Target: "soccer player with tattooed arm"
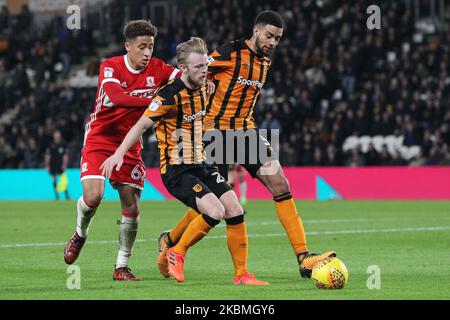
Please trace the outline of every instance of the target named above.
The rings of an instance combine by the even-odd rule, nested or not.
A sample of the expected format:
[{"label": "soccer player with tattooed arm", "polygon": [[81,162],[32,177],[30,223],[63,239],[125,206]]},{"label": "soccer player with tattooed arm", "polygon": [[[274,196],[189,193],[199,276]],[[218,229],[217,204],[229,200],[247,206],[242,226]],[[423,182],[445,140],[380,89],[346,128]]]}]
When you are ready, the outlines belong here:
[{"label": "soccer player with tattooed arm", "polygon": [[[281,16],[273,11],[263,11],[257,15],[254,24],[252,37],[248,39],[242,39],[222,45],[209,56],[210,62],[208,76],[214,83],[216,87],[207,104],[204,127],[206,144],[211,143],[206,137],[210,132],[215,137],[219,136],[223,147],[222,158],[207,159],[207,162],[217,166],[222,176],[228,178],[228,165],[238,163],[244,167],[252,177],[258,179],[272,194],[278,217],[289,239],[298,263],[300,275],[305,278],[310,278],[313,267],[320,261],[328,257],[333,257],[337,255],[333,250],[322,254],[311,253],[308,248],[302,220],[298,213],[296,205],[291,193],[289,183],[277,158],[273,154],[271,145],[259,132],[253,117],[253,111],[262,87],[266,83],[267,73],[271,63],[270,56],[278,44],[283,34],[284,22]],[[179,242],[190,222],[199,215],[194,209],[190,209],[174,228],[169,232],[161,233],[159,240],[159,253],[157,259],[158,268],[163,276],[168,277],[168,262],[166,258],[166,251]],[[245,223],[243,218],[238,221],[227,221],[227,241],[236,236],[243,237],[247,236]],[[245,145],[238,148],[234,141],[237,136],[237,140],[245,141]],[[270,159],[262,159],[260,150],[264,150],[266,154],[270,155]],[[234,154],[230,156],[227,152],[233,148],[226,148],[234,145]],[[246,243],[248,239],[242,238],[239,242]],[[253,157],[257,161],[250,161]]]}]

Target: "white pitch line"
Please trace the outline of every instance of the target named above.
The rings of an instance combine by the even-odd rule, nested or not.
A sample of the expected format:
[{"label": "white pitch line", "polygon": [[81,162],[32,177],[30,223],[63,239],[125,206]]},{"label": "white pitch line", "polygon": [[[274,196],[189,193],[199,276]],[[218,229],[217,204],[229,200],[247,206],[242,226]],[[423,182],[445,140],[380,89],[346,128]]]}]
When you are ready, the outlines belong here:
[{"label": "white pitch line", "polygon": [[[317,219],[315,220],[303,220],[303,224],[320,224],[337,223],[344,222],[342,223],[353,222],[351,223],[360,222],[369,222],[373,220],[367,219]],[[0,245],[0,248],[27,247],[31,247],[36,246],[34,247],[57,246],[65,246],[67,243],[26,243],[10,244]],[[251,223],[246,223],[247,226],[256,226],[273,225],[277,225],[281,222],[271,220],[273,221],[267,221]],[[107,240],[103,241],[91,241],[88,243],[105,244],[117,243],[118,241]],[[214,228],[222,228],[226,227],[226,223],[221,223]],[[378,219],[375,221],[388,220],[396,220],[393,218],[387,218],[383,219]],[[148,240],[135,240],[137,241],[144,242]]]},{"label": "white pitch line", "polygon": [[[374,220],[368,219],[333,219],[329,220],[325,219],[309,220],[303,220],[304,225],[305,224],[318,224],[339,223],[346,223],[350,222],[354,223],[361,222],[386,221],[398,220],[399,219],[391,218],[388,218],[384,219],[378,219]],[[278,221],[262,221],[264,222],[260,222],[250,223],[246,222],[247,227],[248,226],[254,226],[273,225],[277,225],[281,223]],[[226,223],[222,223],[218,225],[215,227],[226,227]]]},{"label": "white pitch line", "polygon": [[[372,229],[358,229],[344,230],[322,231],[316,231],[306,232],[306,236],[327,235],[350,234],[386,233],[412,232],[423,231],[441,231],[450,230],[450,226],[439,226],[435,227],[416,227],[394,228]],[[34,247],[66,246],[66,242],[57,242],[55,243],[27,243],[5,244],[0,244],[0,249],[9,248]],[[248,237],[277,237],[286,236],[285,233],[268,233],[264,234],[249,234]],[[118,240],[105,240],[103,241],[90,241],[89,244],[117,244]],[[218,236],[208,236],[204,239],[219,239],[226,238],[226,235],[222,235]],[[156,241],[156,239],[146,240],[148,239],[137,239],[136,243],[151,241]]]},{"label": "white pitch line", "polygon": [[[392,233],[403,232],[426,231],[441,231],[450,230],[450,226],[440,226],[436,227],[419,227],[417,228],[413,227],[399,228],[377,229],[364,229],[342,230],[324,231],[310,232],[306,232],[306,236],[325,235],[350,234],[356,234],[379,233]],[[248,237],[271,237],[286,236],[286,233],[268,233],[264,234],[249,234]],[[204,239],[213,239],[226,238],[226,235],[219,236],[209,236]]]},{"label": "white pitch line", "polygon": [[[5,248],[11,248],[32,247],[43,247],[60,246],[64,246],[68,243],[66,242],[52,242],[48,243],[26,243],[6,244],[0,245],[0,249]],[[105,240],[97,241],[93,240],[95,241],[89,241],[89,243],[96,244],[117,244],[119,240]],[[144,239],[137,239],[134,243],[141,242],[145,242],[149,240]]]}]

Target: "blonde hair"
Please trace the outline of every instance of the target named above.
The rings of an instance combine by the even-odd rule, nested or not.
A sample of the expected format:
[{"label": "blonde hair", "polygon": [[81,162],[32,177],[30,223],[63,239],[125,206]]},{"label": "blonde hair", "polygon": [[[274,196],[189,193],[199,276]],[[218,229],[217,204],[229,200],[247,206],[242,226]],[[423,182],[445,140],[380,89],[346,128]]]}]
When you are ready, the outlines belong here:
[{"label": "blonde hair", "polygon": [[198,37],[191,37],[191,39],[190,40],[179,44],[176,49],[177,54],[176,55],[177,62],[178,66],[182,64],[187,64],[187,59],[190,53],[208,54],[208,50],[204,40]]}]

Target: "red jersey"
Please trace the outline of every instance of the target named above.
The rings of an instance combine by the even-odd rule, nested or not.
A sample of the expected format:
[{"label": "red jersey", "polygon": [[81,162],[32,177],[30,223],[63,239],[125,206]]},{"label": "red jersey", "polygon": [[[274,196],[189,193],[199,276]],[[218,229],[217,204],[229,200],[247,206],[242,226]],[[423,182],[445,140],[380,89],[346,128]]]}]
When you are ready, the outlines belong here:
[{"label": "red jersey", "polygon": [[[181,74],[179,70],[156,58],[151,58],[146,68],[141,70],[135,70],[128,64],[127,55],[110,58],[101,63],[94,109],[85,128],[84,146],[88,145],[92,148],[110,149],[113,153],[131,128],[140,118],[150,103],[156,90]],[[138,142],[127,152],[127,156],[135,158],[141,158],[142,142]],[[114,88],[110,83],[114,83]],[[122,92],[117,85],[122,88]]]}]

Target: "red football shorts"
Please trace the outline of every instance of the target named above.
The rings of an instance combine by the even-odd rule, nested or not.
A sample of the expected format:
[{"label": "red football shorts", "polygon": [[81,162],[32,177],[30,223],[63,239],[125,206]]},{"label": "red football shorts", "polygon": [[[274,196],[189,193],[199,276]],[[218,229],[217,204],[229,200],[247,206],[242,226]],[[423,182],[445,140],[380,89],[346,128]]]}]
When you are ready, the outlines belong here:
[{"label": "red football shorts", "polygon": [[[110,182],[113,187],[117,188],[119,183],[131,186],[138,189],[143,190],[145,175],[145,167],[141,157],[133,157],[126,153],[123,164],[119,171],[113,170]],[[81,181],[89,179],[101,179],[105,180],[105,178],[102,174],[100,167],[106,159],[112,155],[115,151],[110,149],[97,147],[98,146],[93,147],[86,145],[82,150],[82,154],[80,163]]]}]

